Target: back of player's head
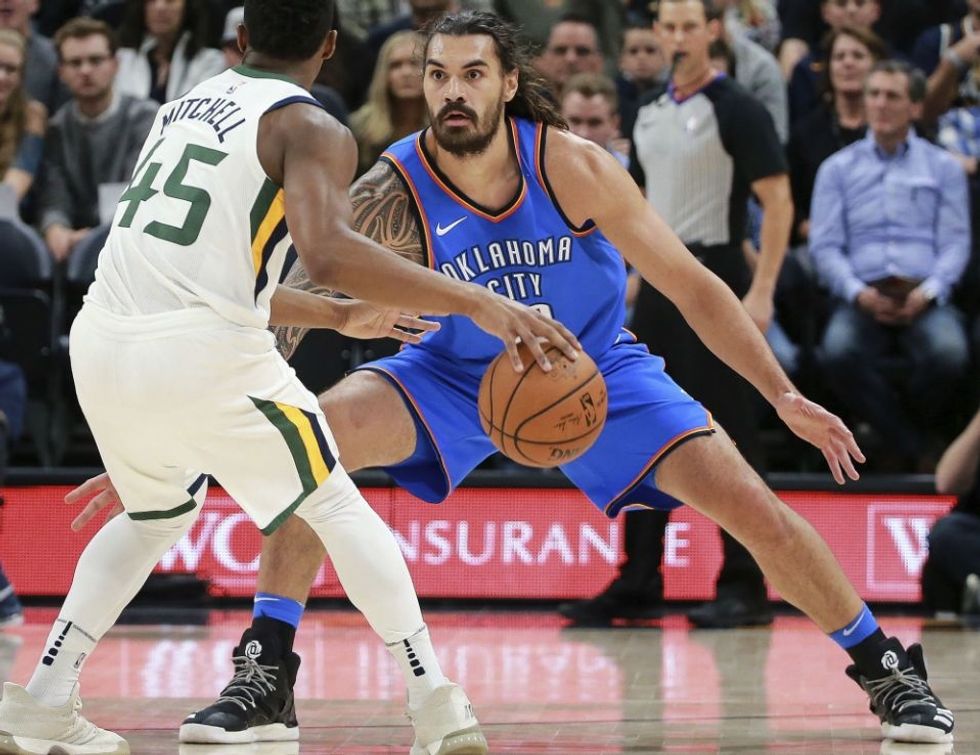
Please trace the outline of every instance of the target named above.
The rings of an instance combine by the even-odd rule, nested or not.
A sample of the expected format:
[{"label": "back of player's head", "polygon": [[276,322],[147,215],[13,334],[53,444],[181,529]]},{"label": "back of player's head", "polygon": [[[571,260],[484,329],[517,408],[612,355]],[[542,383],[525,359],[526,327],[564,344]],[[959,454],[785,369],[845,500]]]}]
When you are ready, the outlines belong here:
[{"label": "back of player's head", "polygon": [[256,52],[281,60],[306,60],[316,54],[334,25],[335,0],[244,0],[244,22],[249,34],[249,47]]}]

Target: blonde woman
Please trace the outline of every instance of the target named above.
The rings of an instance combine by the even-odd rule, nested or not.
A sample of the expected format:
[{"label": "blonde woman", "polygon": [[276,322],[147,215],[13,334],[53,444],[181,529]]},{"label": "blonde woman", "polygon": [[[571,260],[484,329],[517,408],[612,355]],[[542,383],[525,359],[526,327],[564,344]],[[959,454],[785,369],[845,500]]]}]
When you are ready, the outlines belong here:
[{"label": "blonde woman", "polygon": [[43,155],[43,141],[47,120],[46,108],[39,103],[28,99],[23,89],[23,80],[26,50],[25,40],[18,32],[8,29],[0,29],[0,175],[2,184],[11,187],[17,200],[21,200],[31,188]]},{"label": "blonde woman", "polygon": [[392,143],[427,126],[427,116],[422,91],[421,71],[417,54],[418,35],[411,31],[401,31],[388,38],[381,49],[369,89],[367,101],[351,118],[351,127],[359,147],[358,175],[362,174],[375,163],[385,149]]}]

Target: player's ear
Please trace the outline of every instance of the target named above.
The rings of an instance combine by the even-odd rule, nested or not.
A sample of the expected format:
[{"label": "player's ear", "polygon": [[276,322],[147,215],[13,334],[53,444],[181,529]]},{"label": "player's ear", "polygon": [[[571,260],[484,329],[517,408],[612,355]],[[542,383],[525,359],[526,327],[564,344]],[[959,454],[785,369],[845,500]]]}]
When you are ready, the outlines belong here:
[{"label": "player's ear", "polygon": [[324,45],[322,49],[322,59],[325,60],[332,58],[336,50],[337,38],[337,30],[331,30],[324,41]]},{"label": "player's ear", "polygon": [[519,69],[515,67],[513,70],[504,74],[504,87],[503,96],[504,102],[511,102],[516,95],[519,85]]}]

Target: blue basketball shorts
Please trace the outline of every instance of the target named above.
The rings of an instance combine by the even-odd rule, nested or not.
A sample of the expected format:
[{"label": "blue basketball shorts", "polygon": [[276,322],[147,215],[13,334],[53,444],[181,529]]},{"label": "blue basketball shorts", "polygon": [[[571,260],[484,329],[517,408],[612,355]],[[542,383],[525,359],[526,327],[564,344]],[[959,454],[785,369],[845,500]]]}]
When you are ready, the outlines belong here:
[{"label": "blue basketball shorts", "polygon": [[[715,432],[710,413],[684,391],[664,372],[664,361],[631,339],[615,345],[594,359],[606,382],[608,397],[608,417],[602,432],[588,452],[559,468],[609,518],[626,508],[674,509],[682,503],[656,488],[655,468],[665,455],[688,439]],[[479,464],[496,451],[480,424],[477,406],[479,384],[487,364],[454,360],[422,347],[407,347],[397,354],[363,365],[359,370],[369,370],[383,376],[396,387],[414,417],[418,431],[418,443],[411,458],[385,469],[396,482],[414,495],[431,503],[441,502]]]}]

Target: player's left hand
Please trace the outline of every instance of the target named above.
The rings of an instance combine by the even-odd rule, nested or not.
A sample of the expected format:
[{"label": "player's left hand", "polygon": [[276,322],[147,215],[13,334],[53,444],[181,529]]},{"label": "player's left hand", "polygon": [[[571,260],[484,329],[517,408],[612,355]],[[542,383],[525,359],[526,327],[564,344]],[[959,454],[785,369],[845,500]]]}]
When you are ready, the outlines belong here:
[{"label": "player's left hand", "polygon": [[764,335],[767,331],[774,316],[774,304],[771,296],[753,288],[752,287],[742,300],[743,306],[755,324]]},{"label": "player's left hand", "polygon": [[428,321],[412,315],[359,300],[342,301],[346,319],[337,330],[347,336],[360,339],[392,338],[407,343],[419,343],[425,333],[440,329],[440,323]]},{"label": "player's left hand", "polygon": [[67,494],[64,501],[68,504],[76,504],[91,498],[83,510],[72,522],[71,529],[76,532],[80,531],[99,511],[108,508],[108,512],[105,523],[123,511],[123,505],[107,473],[103,473],[90,479]]},{"label": "player's left hand", "polygon": [[854,461],[862,463],[866,460],[851,432],[842,420],[819,405],[796,393],[786,392],[776,401],[776,408],[780,418],[794,434],[821,450],[836,482],[842,485],[845,481],[845,475],[852,480],[859,480],[859,474],[854,465]]}]

